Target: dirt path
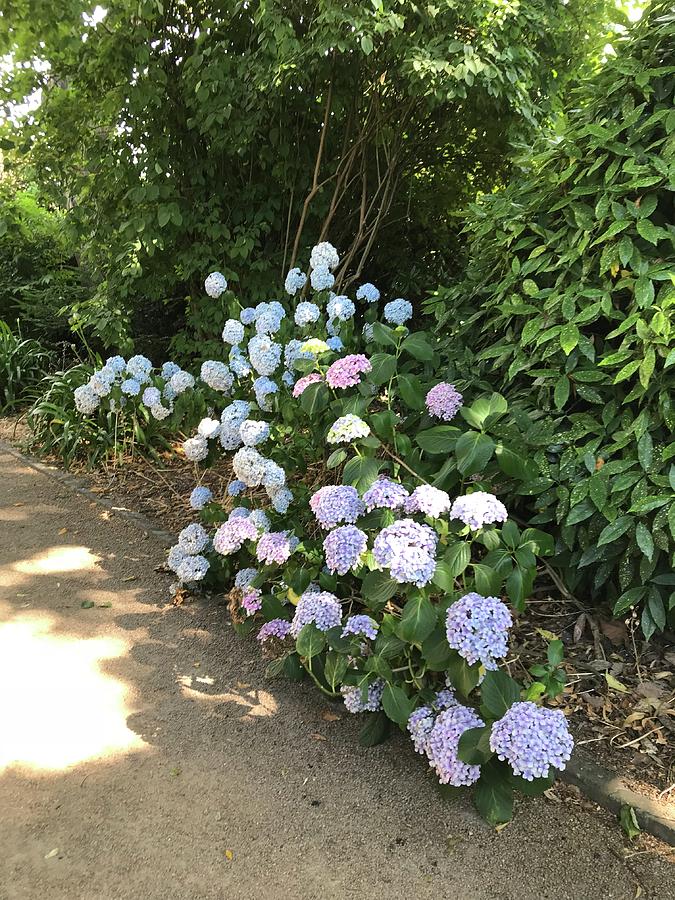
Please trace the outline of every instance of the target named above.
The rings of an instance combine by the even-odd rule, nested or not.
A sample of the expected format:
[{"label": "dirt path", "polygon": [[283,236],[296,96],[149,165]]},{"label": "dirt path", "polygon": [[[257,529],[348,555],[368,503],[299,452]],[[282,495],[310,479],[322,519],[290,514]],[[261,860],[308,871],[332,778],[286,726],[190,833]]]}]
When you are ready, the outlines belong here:
[{"label": "dirt path", "polygon": [[0,899],[5,900],[209,900],[347,898],[497,900],[585,900],[589,898],[666,898],[675,896],[675,870],[649,855],[622,862],[619,830],[576,806],[543,800],[521,804],[515,821],[499,835],[480,821],[466,796],[443,802],[422,763],[402,737],[374,750],[360,749],[355,740],[360,723],[333,705],[338,722],[322,718],[330,707],[307,686],[267,680],[255,646],[234,636],[222,607],[192,604],[177,609],[166,605],[169,578],[154,571],[164,558],[158,542],[0,450]]}]

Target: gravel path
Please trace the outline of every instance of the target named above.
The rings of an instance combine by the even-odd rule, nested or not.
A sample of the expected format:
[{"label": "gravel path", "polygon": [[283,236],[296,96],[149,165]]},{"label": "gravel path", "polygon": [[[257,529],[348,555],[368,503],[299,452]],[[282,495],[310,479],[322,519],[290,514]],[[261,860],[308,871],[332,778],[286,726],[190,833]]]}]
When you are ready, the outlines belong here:
[{"label": "gravel path", "polygon": [[515,821],[498,834],[478,818],[466,794],[442,801],[422,762],[402,737],[367,751],[356,745],[359,723],[306,686],[267,680],[255,646],[233,634],[223,606],[193,603],[177,608],[166,604],[169,578],[156,570],[165,558],[159,542],[0,450],[0,899],[5,900],[248,900],[346,898],[497,900],[585,900],[589,898],[672,898],[675,894],[675,870],[659,857],[647,854],[624,861],[622,836],[616,825],[576,804],[538,800],[520,804]]}]

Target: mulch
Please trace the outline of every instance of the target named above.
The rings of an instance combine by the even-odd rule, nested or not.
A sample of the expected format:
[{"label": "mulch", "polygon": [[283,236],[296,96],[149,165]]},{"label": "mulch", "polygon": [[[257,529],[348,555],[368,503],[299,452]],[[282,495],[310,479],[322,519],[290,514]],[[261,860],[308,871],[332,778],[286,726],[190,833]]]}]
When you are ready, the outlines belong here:
[{"label": "mulch", "polygon": [[[512,630],[511,654],[506,664],[514,676],[522,678],[530,667],[545,660],[547,643],[557,637],[564,643],[567,681],[563,694],[548,704],[560,707],[568,717],[577,745],[617,772],[637,791],[675,804],[675,646],[673,633],[653,637],[649,643],[642,640],[637,615],[619,621],[596,607],[586,607],[577,599],[563,597],[552,583],[548,592],[545,585],[530,601]],[[195,519],[187,499],[197,482],[210,487],[216,497],[225,500],[227,483],[233,478],[230,461],[225,459],[200,474],[178,456],[167,453],[154,462],[138,456],[117,464],[109,464],[93,472],[70,468],[86,481],[90,489],[123,508],[141,513],[174,534]],[[26,429],[11,418],[0,419],[0,438],[19,444],[27,435]]]}]

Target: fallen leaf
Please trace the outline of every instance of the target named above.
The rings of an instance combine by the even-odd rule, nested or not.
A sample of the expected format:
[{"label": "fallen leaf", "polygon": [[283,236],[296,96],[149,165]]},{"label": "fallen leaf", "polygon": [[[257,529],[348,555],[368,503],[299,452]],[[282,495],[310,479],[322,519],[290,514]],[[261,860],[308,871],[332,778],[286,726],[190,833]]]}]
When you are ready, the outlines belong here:
[{"label": "fallen leaf", "polygon": [[243,682],[241,681],[237,681],[236,684],[237,689],[241,690],[245,690],[251,687],[250,683]]},{"label": "fallen leaf", "polygon": [[578,617],[575,623],[573,634],[573,639],[574,643],[579,643],[585,629],[587,619],[586,618],[586,614],[582,612]]},{"label": "fallen leaf", "polygon": [[635,692],[644,697],[651,697],[658,698],[667,693],[667,687],[655,681],[644,681],[635,687]]},{"label": "fallen leaf", "polygon": [[44,856],[45,859],[49,859],[53,858],[57,856],[59,852],[59,848],[54,848]]},{"label": "fallen leaf", "polygon": [[21,501],[13,503],[14,507],[20,507],[24,505],[24,502],[22,501]]},{"label": "fallen leaf", "polygon": [[624,693],[629,693],[629,689],[617,679],[612,675],[605,671],[605,678],[607,683],[609,687],[617,691]]},{"label": "fallen leaf", "polygon": [[62,527],[58,532],[59,535],[63,535],[67,533],[68,529],[66,527]]},{"label": "fallen leaf", "polygon": [[324,721],[331,722],[340,720],[340,716],[328,710],[327,710],[322,713],[321,717]]},{"label": "fallen leaf", "polygon": [[613,645],[620,645],[624,644],[627,638],[627,630],[625,624],[620,621],[608,621],[600,620],[600,629],[604,635],[608,638]]},{"label": "fallen leaf", "polygon": [[121,579],[124,582],[130,582],[136,580],[137,576],[133,575],[129,576],[127,576]]},{"label": "fallen leaf", "polygon": [[223,852],[225,857],[228,861],[232,861],[234,854],[232,850],[231,849],[227,849]]},{"label": "fallen leaf", "polygon": [[317,733],[311,733],[310,736],[313,739],[317,741],[326,741],[327,739],[324,735]]},{"label": "fallen leaf", "polygon": [[84,609],[88,609],[92,608],[96,605],[93,601],[89,600],[85,600],[81,602],[81,608]]},{"label": "fallen leaf", "polygon": [[541,628],[537,627],[536,630],[545,640],[550,641],[558,640],[559,636],[548,630]]}]

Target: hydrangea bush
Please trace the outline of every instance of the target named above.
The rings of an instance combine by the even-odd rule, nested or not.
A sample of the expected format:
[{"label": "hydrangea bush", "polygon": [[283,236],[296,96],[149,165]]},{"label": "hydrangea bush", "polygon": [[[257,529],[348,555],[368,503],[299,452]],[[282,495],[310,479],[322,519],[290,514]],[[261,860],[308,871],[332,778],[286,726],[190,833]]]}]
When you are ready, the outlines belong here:
[{"label": "hydrangea bush", "polygon": [[[223,359],[204,361],[197,387],[211,411],[182,446],[199,482],[201,471],[224,453],[231,456],[234,477],[223,499],[196,483],[189,502],[201,519],[183,530],[167,561],[180,583],[208,582],[228,591],[233,622],[241,633],[255,632],[271,674],[310,679],[327,696],[341,700],[349,712],[366,716],[360,741],[369,746],[384,739],[393,723],[407,734],[444,786],[474,785],[477,807],[493,824],[510,818],[514,789],[530,794],[546,789],[569,758],[572,744],[562,713],[540,706],[544,695],[562,689],[557,648],[538,679],[520,686],[504,668],[514,614],[523,608],[536,574],[537,558],[552,552],[551,541],[542,531],[518,528],[495,493],[519,473],[518,448],[507,447],[499,436],[499,421],[506,411],[504,398],[494,394],[468,399],[442,378],[432,336],[410,328],[414,307],[400,297],[385,303],[379,319],[380,292],[370,283],[357,288],[355,300],[333,292],[340,256],[326,241],[313,248],[308,274],[295,267],[285,279],[287,299],[243,306],[231,294],[224,304]],[[147,380],[138,387],[141,400],[156,401]],[[205,285],[210,297],[222,284],[212,274]],[[139,379],[126,362],[123,377]]]}]

